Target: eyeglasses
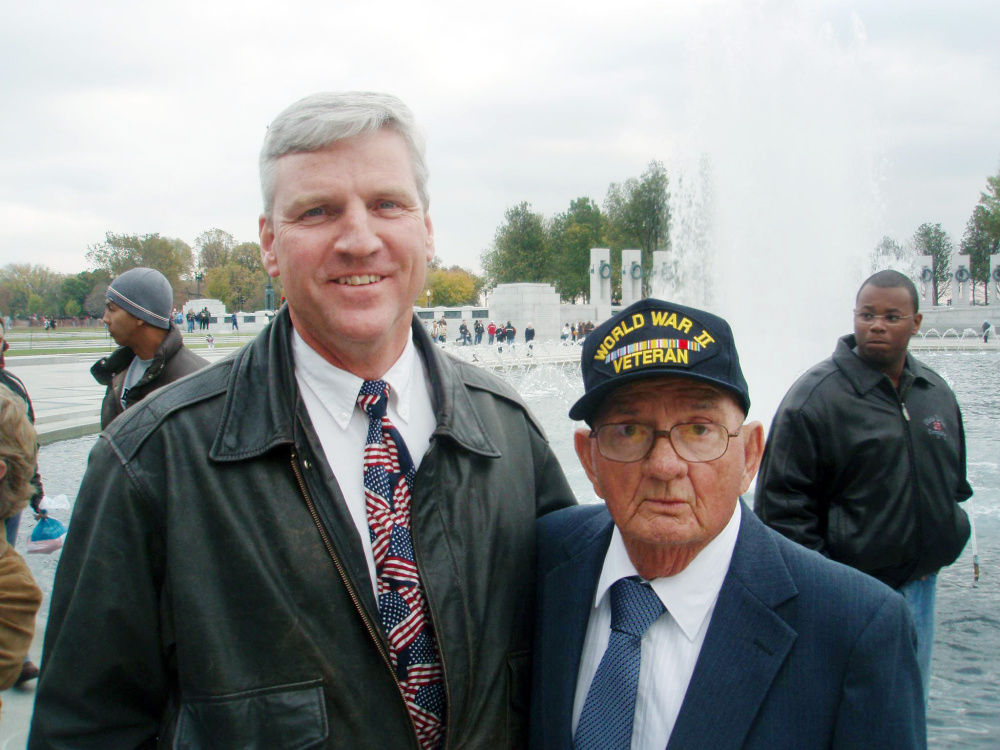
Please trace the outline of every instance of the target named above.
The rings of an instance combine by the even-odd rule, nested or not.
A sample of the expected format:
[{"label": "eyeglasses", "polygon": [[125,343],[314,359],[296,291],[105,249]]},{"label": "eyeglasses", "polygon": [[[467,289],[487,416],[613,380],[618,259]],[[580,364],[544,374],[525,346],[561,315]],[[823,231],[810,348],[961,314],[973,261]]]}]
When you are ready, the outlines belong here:
[{"label": "eyeglasses", "polygon": [[658,437],[666,437],[679,457],[688,462],[696,463],[713,461],[721,457],[727,451],[730,438],[737,437],[740,431],[730,434],[725,426],[717,423],[682,423],[674,425],[670,430],[655,430],[650,425],[631,423],[613,423],[603,425],[590,433],[590,438],[596,438],[599,451],[606,458],[614,462],[629,463],[640,461],[649,455]]},{"label": "eyeglasses", "polygon": [[869,312],[855,310],[854,314],[857,321],[867,324],[872,324],[875,320],[880,319],[884,320],[885,324],[890,326],[902,324],[906,319],[913,318],[916,314],[905,315],[901,315],[893,313],[882,315],[876,314]]}]

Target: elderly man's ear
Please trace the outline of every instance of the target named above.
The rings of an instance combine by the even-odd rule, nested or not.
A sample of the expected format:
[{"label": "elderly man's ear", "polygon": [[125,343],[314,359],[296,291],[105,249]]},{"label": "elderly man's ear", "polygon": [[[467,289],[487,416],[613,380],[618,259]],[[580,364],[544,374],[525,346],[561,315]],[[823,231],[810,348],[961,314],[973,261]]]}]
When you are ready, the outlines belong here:
[{"label": "elderly man's ear", "polygon": [[740,495],[744,494],[748,489],[758,470],[761,462],[765,443],[765,438],[762,423],[758,421],[754,421],[745,424],[741,429],[743,433],[743,442],[745,454],[744,459],[744,472],[741,484]]},{"label": "elderly man's ear", "polygon": [[604,494],[599,482],[595,469],[595,461],[596,441],[590,438],[591,429],[587,427],[575,429],[574,436],[574,443],[577,455],[598,497],[604,499]]}]

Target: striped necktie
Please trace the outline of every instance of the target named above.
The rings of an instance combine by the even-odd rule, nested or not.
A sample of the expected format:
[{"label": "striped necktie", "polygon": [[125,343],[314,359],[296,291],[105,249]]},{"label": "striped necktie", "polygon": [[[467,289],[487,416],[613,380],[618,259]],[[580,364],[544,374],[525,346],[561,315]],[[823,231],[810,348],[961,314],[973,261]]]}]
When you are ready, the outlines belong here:
[{"label": "striped necktie", "polygon": [[641,641],[647,629],[666,609],[650,586],[633,577],[619,579],[610,589],[612,615],[611,630],[608,645],[589,688],[574,738],[574,750],[630,750],[641,658]]},{"label": "striped necktie", "polygon": [[365,381],[356,402],[369,415],[369,426],[364,456],[364,483],[368,524],[376,568],[378,600],[381,623],[389,645],[389,653],[403,695],[423,750],[433,750],[444,745],[445,693],[441,660],[415,558],[410,531],[411,491],[415,468],[402,437],[386,415],[390,386],[383,381]]}]

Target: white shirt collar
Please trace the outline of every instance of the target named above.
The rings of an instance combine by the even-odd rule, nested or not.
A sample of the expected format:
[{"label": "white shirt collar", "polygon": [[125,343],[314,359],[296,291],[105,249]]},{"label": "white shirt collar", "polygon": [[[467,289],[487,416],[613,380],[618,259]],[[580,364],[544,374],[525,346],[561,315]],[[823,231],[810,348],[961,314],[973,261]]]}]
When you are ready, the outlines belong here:
[{"label": "white shirt collar", "polygon": [[[364,380],[356,375],[331,364],[303,340],[297,331],[293,331],[292,351],[295,371],[310,388],[328,411],[341,429],[346,430],[357,402],[357,398]],[[409,422],[411,401],[410,392],[413,382],[413,371],[417,355],[411,332],[401,355],[381,379],[390,385],[389,399],[398,417],[405,423]]]},{"label": "white shirt collar", "polygon": [[[667,610],[678,624],[689,641],[693,641],[714,605],[729,568],[740,525],[742,501],[738,500],[733,515],[725,527],[691,562],[684,570],[674,576],[657,578],[650,581],[651,586]],[[621,578],[638,575],[628,555],[618,526],[613,529],[612,536],[596,591],[594,606],[598,607],[612,585]]]}]

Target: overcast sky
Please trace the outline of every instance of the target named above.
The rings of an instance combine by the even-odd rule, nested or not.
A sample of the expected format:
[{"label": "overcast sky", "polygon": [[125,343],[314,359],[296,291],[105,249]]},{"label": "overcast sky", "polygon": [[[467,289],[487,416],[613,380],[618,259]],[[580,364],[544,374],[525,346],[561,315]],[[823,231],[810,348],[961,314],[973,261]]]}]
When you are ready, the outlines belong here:
[{"label": "overcast sky", "polygon": [[[640,174],[651,159],[661,159],[675,173],[693,151],[706,150],[722,177],[739,167],[738,154],[780,155],[790,135],[778,124],[816,115],[828,129],[808,127],[781,170],[786,188],[769,193],[768,167],[752,162],[760,200],[781,213],[790,183],[806,194],[828,180],[822,161],[805,163],[795,153],[824,152],[831,138],[861,158],[874,183],[858,189],[860,209],[849,200],[828,210],[866,214],[865,238],[886,234],[905,241],[922,222],[940,222],[957,243],[988,176],[1000,169],[1000,2],[918,2],[693,2],[681,0],[469,3],[359,2],[47,2],[6,4],[1,32],[0,121],[0,264],[31,261],[68,273],[86,269],[85,249],[107,233],[159,233],[193,243],[199,232],[218,226],[241,240],[255,240],[260,203],[256,159],[266,126],[284,106],[316,90],[370,89],[396,93],[410,105],[428,135],[431,201],[438,253],[445,263],[476,268],[507,207],[526,199],[547,216],[566,209],[571,199],[586,195],[602,203],[608,184]],[[734,191],[723,191],[722,213],[737,199]]]}]

